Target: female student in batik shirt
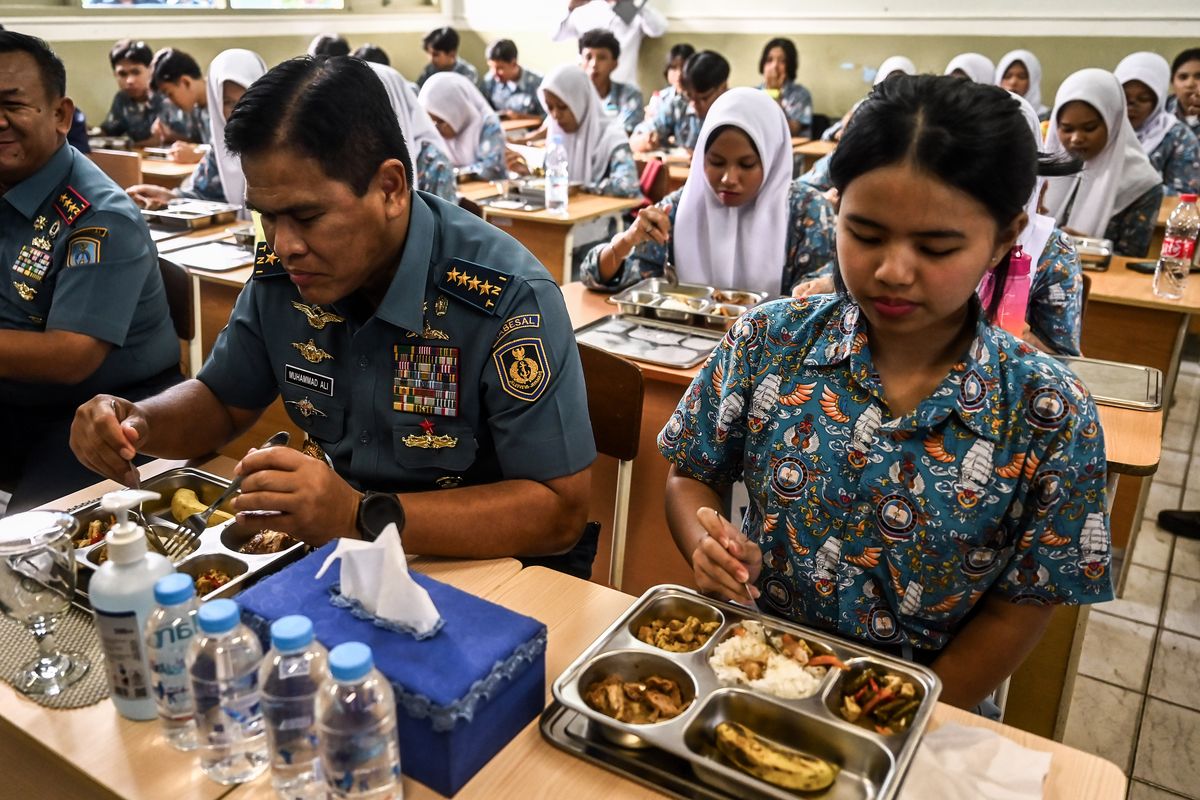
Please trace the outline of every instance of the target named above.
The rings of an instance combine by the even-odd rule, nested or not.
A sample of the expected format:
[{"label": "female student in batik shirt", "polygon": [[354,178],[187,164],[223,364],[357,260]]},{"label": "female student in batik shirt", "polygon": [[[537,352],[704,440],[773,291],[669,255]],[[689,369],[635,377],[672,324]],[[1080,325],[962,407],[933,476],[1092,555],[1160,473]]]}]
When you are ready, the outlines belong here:
[{"label": "female student in batik shirt", "polygon": [[1200,138],[1200,48],[1190,48],[1179,53],[1173,61],[1171,70],[1173,95],[1168,99],[1166,107],[1168,111],[1174,114],[1182,121]]},{"label": "female student in batik shirt", "polygon": [[707,112],[685,185],[653,206],[643,209],[629,229],[591,250],[582,262],[582,280],[591,290],[616,291],[648,277],[662,275],[668,259],[675,267],[680,281],[777,294],[787,292],[794,283],[832,257],[834,218],[832,206],[816,190],[791,180],[792,153],[786,120],[778,104],[761,91],[743,87],[725,92]]},{"label": "female student in batik shirt", "polygon": [[397,71],[389,66],[369,61],[368,66],[375,72],[383,84],[404,135],[413,165],[417,189],[436,195],[452,203],[457,203],[457,186],[453,168],[448,156],[442,148],[443,139],[418,101],[410,83]]},{"label": "female student in batik shirt", "polygon": [[1068,234],[1086,237],[1100,237],[1112,240],[1116,254],[1139,257],[1146,256],[1163,194],[1161,177],[1150,163],[1127,117],[1124,92],[1119,81],[1111,72],[1090,68],[1075,72],[1065,80],[1058,90],[1046,141],[1046,151],[1052,155],[1069,154],[1085,163],[1079,175],[1049,179],[1043,203],[1046,210]]},{"label": "female student in batik shirt", "polygon": [[[1112,598],[1105,500],[1106,459],[1096,407],[1070,370],[988,322],[974,291],[989,269],[1003,288],[1011,249],[1026,223],[1024,207],[1036,184],[1036,147],[1013,97],[997,87],[927,75],[887,80],[863,103],[837,149],[831,169],[841,196],[837,242],[845,287],[839,294],[767,303],[742,315],[703,367],[658,438],[670,463],[666,514],[677,545],[692,565],[699,589],[723,598],[748,601],[746,583],[761,610],[930,664],[943,682],[942,700],[967,709],[978,704],[1015,670],[1038,641],[1057,605],[1101,602]],[[732,481],[745,480],[750,504],[740,532],[714,512]]]},{"label": "female student in batik shirt", "polygon": [[459,173],[473,173],[483,180],[496,180],[507,176],[506,157],[506,141],[497,115],[472,81],[454,72],[437,72],[428,77],[420,91],[418,100],[433,122],[443,141],[442,147]]},{"label": "female student in batik shirt", "polygon": [[1129,55],[1120,62],[1114,72],[1124,90],[1128,118],[1145,153],[1162,178],[1166,196],[1200,192],[1200,143],[1187,125],[1165,109],[1171,74],[1169,65],[1162,56],[1151,52],[1140,52]]}]

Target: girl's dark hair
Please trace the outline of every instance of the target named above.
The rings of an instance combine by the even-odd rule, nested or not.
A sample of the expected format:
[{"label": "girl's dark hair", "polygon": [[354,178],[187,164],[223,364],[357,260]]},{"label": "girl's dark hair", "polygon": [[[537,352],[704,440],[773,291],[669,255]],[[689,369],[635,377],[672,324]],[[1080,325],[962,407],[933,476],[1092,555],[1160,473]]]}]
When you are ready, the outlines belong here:
[{"label": "girl's dark hair", "polygon": [[663,77],[666,78],[668,72],[677,62],[681,68],[688,58],[696,52],[695,48],[691,44],[685,43],[679,43],[671,47],[669,51],[663,71]]},{"label": "girl's dark hair", "polygon": [[367,43],[360,46],[353,51],[352,55],[361,60],[368,62],[381,64],[386,66],[390,66],[390,58],[384,49],[377,45]]},{"label": "girl's dark hair", "polygon": [[710,50],[704,50],[695,53],[685,61],[681,77],[682,86],[690,92],[698,94],[703,94],[719,86],[728,80],[730,72],[730,66],[727,60],[718,53]]},{"label": "girl's dark hair", "polygon": [[1171,73],[1173,77],[1183,65],[1190,61],[1200,61],[1200,48],[1189,48],[1179,53],[1172,62]]},{"label": "girl's dark hair", "polygon": [[716,127],[710,134],[704,145],[705,154],[721,134],[729,130],[735,130],[744,135],[749,142],[752,149],[761,160],[761,155],[752,137],[742,128],[733,124],[727,124]]},{"label": "girl's dark hair", "polygon": [[115,43],[109,53],[110,66],[114,71],[119,61],[126,60],[149,67],[153,58],[153,50],[142,40],[124,39]]},{"label": "girl's dark hair", "polygon": [[[858,177],[876,169],[906,162],[971,196],[986,207],[999,228],[1004,228],[1020,215],[1034,190],[1040,160],[1037,145],[1016,99],[1001,88],[945,76],[921,75],[897,75],[876,86],[854,115],[830,161],[831,182],[841,194]],[[1010,258],[1004,256],[994,270],[994,292],[986,315],[994,320],[1005,285]]]},{"label": "girl's dark hair", "polygon": [[786,76],[789,82],[795,82],[798,70],[798,54],[794,43],[789,38],[774,38],[767,42],[762,51],[759,63],[758,70],[761,75],[771,50],[778,47],[784,51]]}]

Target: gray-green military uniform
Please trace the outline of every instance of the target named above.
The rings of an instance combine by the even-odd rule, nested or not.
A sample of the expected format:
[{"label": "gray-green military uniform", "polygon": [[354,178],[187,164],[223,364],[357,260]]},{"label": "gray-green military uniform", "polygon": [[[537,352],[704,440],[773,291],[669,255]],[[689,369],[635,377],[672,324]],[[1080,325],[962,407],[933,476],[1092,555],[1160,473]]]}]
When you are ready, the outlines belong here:
[{"label": "gray-green military uniform", "polygon": [[267,407],[280,393],[291,418],[328,457],[339,474],[358,489],[401,492],[520,479],[543,480],[574,474],[591,464],[595,454],[578,351],[561,292],[547,271],[514,239],[475,216],[432,195],[414,191],[406,244],[396,273],[382,303],[373,314],[357,293],[329,306],[306,305],[274,253],[260,246],[254,278],[240,295],[228,323],[198,377],[227,405],[251,409]]},{"label": "gray-green military uniform", "polygon": [[9,422],[4,449],[13,454],[1,467],[20,477],[9,511],[28,506],[29,499],[50,500],[95,480],[74,458],[66,444],[70,421],[77,406],[98,393],[112,393],[136,399],[178,381],[179,343],[172,326],[153,242],[137,207],[119,186],[73,147],[65,143],[38,172],[6,191],[0,203],[0,265],[6,267],[0,286],[0,329],[35,332],[58,330],[80,333],[114,345],[98,370],[75,386],[0,379],[0,408]]}]

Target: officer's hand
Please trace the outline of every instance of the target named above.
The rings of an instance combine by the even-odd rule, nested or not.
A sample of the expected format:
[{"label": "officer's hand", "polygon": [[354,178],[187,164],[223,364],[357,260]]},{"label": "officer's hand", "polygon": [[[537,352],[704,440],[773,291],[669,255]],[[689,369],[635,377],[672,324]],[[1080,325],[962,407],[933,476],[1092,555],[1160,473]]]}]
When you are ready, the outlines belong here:
[{"label": "officer's hand", "polygon": [[79,461],[88,468],[106,477],[129,485],[131,477],[129,461],[136,455],[139,445],[145,442],[148,431],[148,423],[137,405],[126,400],[108,395],[98,395],[78,408],[71,425],[70,446]]},{"label": "officer's hand", "polygon": [[[354,534],[359,498],[359,494],[324,462],[287,447],[280,446],[259,450],[250,450],[237,466],[236,474],[243,476],[240,495],[231,502],[241,523],[286,532],[310,545],[319,546],[336,537]],[[246,511],[271,511],[280,513],[269,517],[246,516]]]},{"label": "officer's hand", "polygon": [[831,276],[823,276],[807,281],[802,282],[793,287],[791,294],[792,298],[805,298],[817,294],[826,294],[834,292],[833,280]]},{"label": "officer's hand", "polygon": [[[747,602],[759,596],[759,590],[752,584],[759,576],[762,566],[762,556],[759,548],[713,509],[700,507],[697,511],[697,518],[708,534],[698,545],[692,555],[694,578],[699,589],[703,592],[723,599]],[[747,583],[752,597],[747,598]]]},{"label": "officer's hand", "polygon": [[642,243],[652,241],[658,244],[665,245],[669,238],[671,227],[670,219],[665,211],[654,206],[648,206],[640,211],[634,222],[624,235],[627,244],[631,249]]},{"label": "officer's hand", "polygon": [[175,196],[170,189],[152,184],[140,184],[131,186],[126,189],[127,193],[139,207],[147,209],[160,209],[166,206]]}]

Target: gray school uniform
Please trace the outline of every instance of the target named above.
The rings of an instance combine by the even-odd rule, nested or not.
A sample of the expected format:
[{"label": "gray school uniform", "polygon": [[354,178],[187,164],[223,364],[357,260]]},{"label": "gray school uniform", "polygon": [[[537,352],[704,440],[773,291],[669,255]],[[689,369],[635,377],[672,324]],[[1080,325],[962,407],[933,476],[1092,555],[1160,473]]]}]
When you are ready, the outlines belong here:
[{"label": "gray school uniform", "polygon": [[542,481],[578,472],[594,461],[595,453],[578,350],[560,290],[545,269],[510,236],[457,207],[424,192],[414,192],[406,246],[389,290],[374,313],[356,293],[325,307],[306,304],[271,250],[261,245],[253,278],[242,294],[199,377],[223,403],[240,408],[263,408],[281,394],[290,417],[306,434],[305,453],[327,458],[340,475],[358,489],[404,492],[523,479]]},{"label": "gray school uniform", "polygon": [[[465,77],[474,84],[479,85],[479,79],[478,72],[474,66],[459,57],[449,71],[457,73]],[[431,63],[427,63],[420,74],[416,83],[419,90],[430,77],[440,71]]]}]

